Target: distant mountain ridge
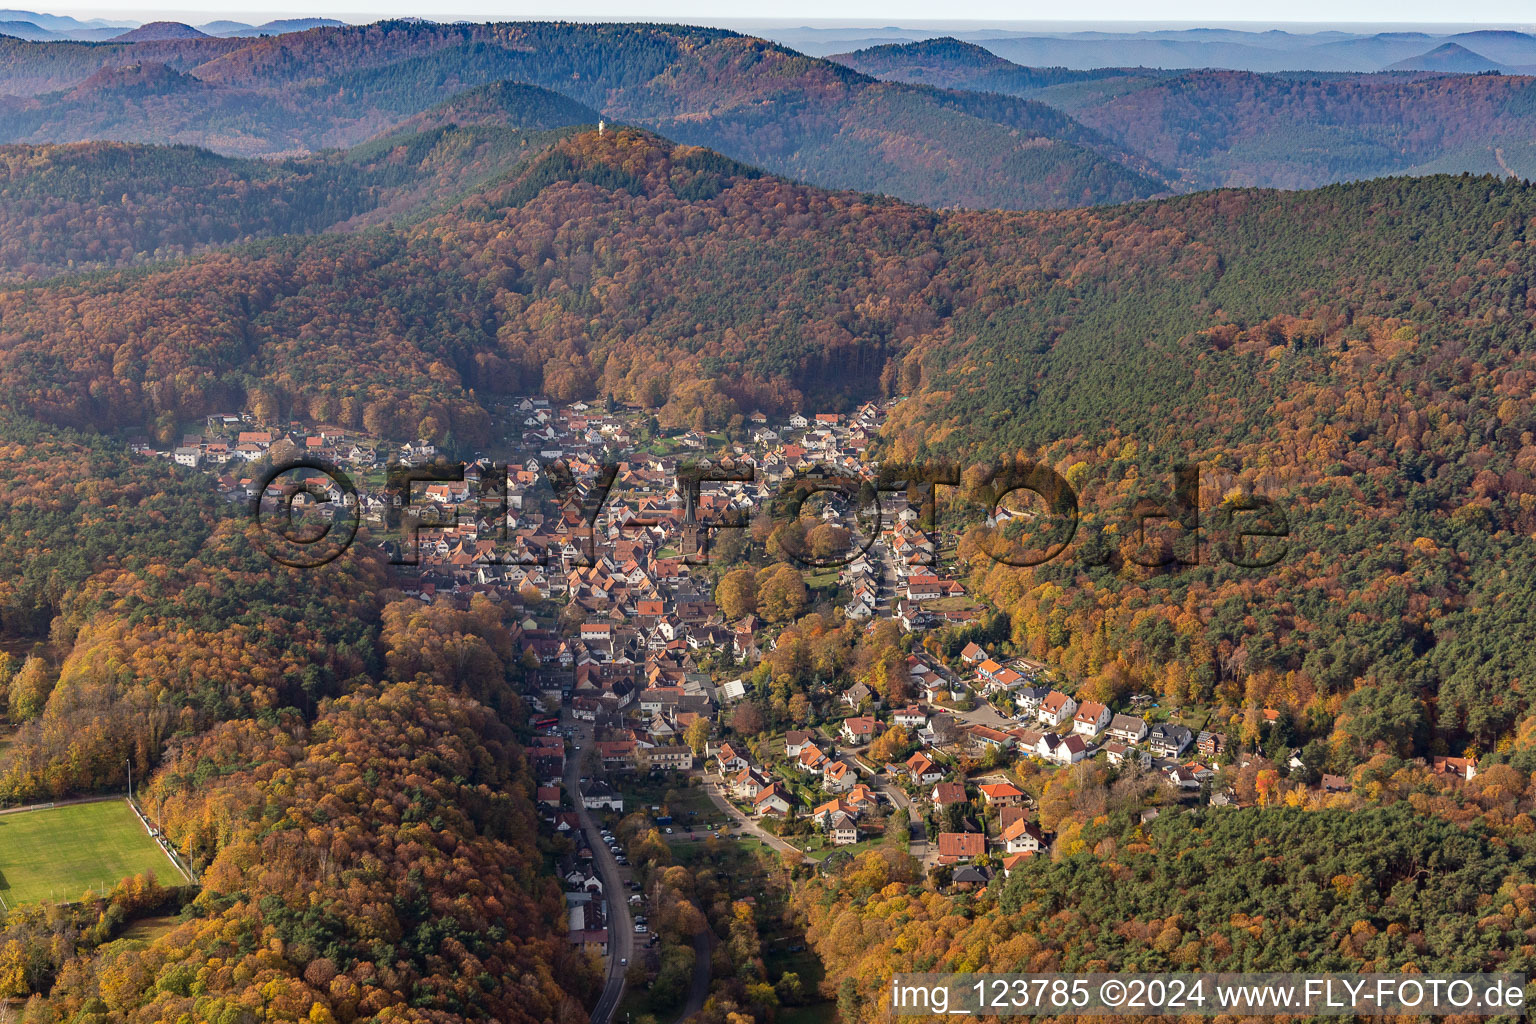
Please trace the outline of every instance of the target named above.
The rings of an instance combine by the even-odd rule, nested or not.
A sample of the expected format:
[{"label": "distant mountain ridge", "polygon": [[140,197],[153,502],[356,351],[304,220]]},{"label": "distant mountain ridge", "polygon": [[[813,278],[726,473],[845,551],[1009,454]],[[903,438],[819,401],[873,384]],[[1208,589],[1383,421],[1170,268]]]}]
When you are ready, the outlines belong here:
[{"label": "distant mountain ridge", "polygon": [[209,38],[206,34],[184,23],[164,21],[145,24],[113,37],[113,41],[122,42],[185,40]]},{"label": "distant mountain ridge", "polygon": [[[235,156],[290,155],[352,145],[400,126],[442,98],[500,81],[547,89],[609,120],[639,125],[782,175],[826,186],[887,194],[938,207],[1057,208],[1119,202],[1215,186],[1265,185],[1294,188],[1378,175],[1466,171],[1536,176],[1536,114],[1527,77],[1461,75],[1536,53],[1536,38],[1511,30],[1460,34],[1478,50],[1428,33],[1320,33],[1303,41],[1310,47],[1368,46],[1379,59],[1403,52],[1411,69],[1378,74],[1161,70],[1148,67],[1021,67],[995,52],[1020,40],[1004,32],[979,43],[955,37],[891,44],[823,60],[730,31],[682,26],[521,23],[447,25],[401,19],[364,26],[325,25],[251,39],[239,23],[222,23],[219,38],[175,22],[141,26],[108,43],[0,41],[0,93],[23,98],[0,110],[0,141],[40,143],[105,139],[196,144]],[[1142,33],[1136,39],[1159,46],[1265,46],[1278,53],[1302,44],[1294,33],[1204,30]],[[1119,45],[1123,33],[1071,33],[1078,44]],[[94,107],[78,89],[85,81],[103,100]],[[181,76],[142,77],[152,64]],[[113,68],[138,68],[136,73],[92,77]],[[263,26],[302,29],[310,19]]]},{"label": "distant mountain ridge", "polygon": [[[73,43],[0,44],[0,94],[40,93],[15,110],[0,110],[0,141],[41,143],[103,138],[142,142],[173,140],[246,156],[350,146],[406,120],[446,95],[494,82],[518,82],[549,89],[616,121],[639,125],[780,174],[830,187],[888,194],[935,206],[1052,208],[1120,202],[1165,193],[1170,185],[1155,165],[1045,104],[875,80],[832,62],[802,55],[762,40],[718,30],[675,26],[527,23],[442,25],[399,20],[362,27],[327,27],[259,39],[165,38],[88,48]],[[121,97],[99,110],[73,101],[67,89],[100,69],[149,61],[197,79],[201,89],[168,96]],[[28,74],[47,75],[50,89],[38,89]]]},{"label": "distant mountain ridge", "polygon": [[1423,54],[1391,64],[1385,69],[1389,71],[1425,71],[1447,73],[1468,73],[1473,74],[1487,72],[1509,73],[1512,69],[1473,51],[1458,43],[1447,42]]},{"label": "distant mountain ridge", "polygon": [[1000,64],[995,53],[954,38],[875,47],[835,58],[858,70],[883,79],[944,83],[960,89],[1001,92],[1049,104],[1173,175],[1184,189],[1254,185],[1300,188],[1377,175],[1458,171],[1536,175],[1536,78],[1522,76],[1447,74],[1464,67],[1481,71],[1490,62],[1452,43],[1438,49],[1441,68],[1365,75],[1262,74],[1213,70],[1177,72],[1143,68],[1075,70]]},{"label": "distant mountain ridge", "polygon": [[259,25],[254,25],[231,21],[214,22],[201,26],[202,31],[212,36],[225,37],[250,37],[306,31],[315,28],[344,26],[345,22],[329,18],[316,17],[314,18],[294,18],[273,20]]},{"label": "distant mountain ridge", "polygon": [[83,20],[65,15],[59,15],[15,9],[0,10],[0,21],[8,21],[29,23],[41,28],[59,32],[108,28],[133,28],[138,22],[97,18]]},{"label": "distant mountain ridge", "polygon": [[946,32],[893,28],[866,31],[861,39],[858,30],[763,29],[764,34],[782,43],[816,54],[846,53],[888,45],[920,42],[944,36],[979,45],[1011,62],[1030,67],[1062,67],[1078,70],[1112,67],[1144,67],[1165,70],[1221,69],[1268,73],[1294,71],[1369,73],[1424,55],[1447,43],[1454,43],[1510,69],[1536,69],[1536,35],[1510,29],[1486,29],[1463,32],[1365,32],[1208,29],[1171,29],[1148,31],[1040,31],[997,29],[969,29],[958,27]]}]

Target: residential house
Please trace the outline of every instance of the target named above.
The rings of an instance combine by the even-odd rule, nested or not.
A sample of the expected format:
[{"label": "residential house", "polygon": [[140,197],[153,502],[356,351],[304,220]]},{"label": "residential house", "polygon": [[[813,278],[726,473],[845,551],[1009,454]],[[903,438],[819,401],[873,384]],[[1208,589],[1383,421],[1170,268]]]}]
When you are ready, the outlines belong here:
[{"label": "residential house", "polygon": [[983,888],[989,883],[991,876],[989,869],[971,864],[966,864],[957,868],[953,873],[951,881],[951,888],[956,890],[967,891]]},{"label": "residential house", "polygon": [[667,770],[680,771],[692,768],[694,756],[691,748],[684,746],[657,746],[643,752],[650,771]]},{"label": "residential house", "polygon": [[1183,726],[1163,723],[1151,728],[1148,735],[1149,746],[1153,754],[1160,757],[1178,757],[1193,741],[1194,737],[1191,730]]},{"label": "residential house", "polygon": [[1200,788],[1201,782],[1197,774],[1191,767],[1183,765],[1173,765],[1165,768],[1165,775],[1170,785],[1177,789],[1186,790],[1196,790]]},{"label": "residential house", "polygon": [[770,787],[773,781],[769,775],[755,767],[748,767],[733,776],[729,783],[731,796],[739,800],[753,800],[765,789]]},{"label": "residential house", "polygon": [[1208,731],[1200,731],[1197,740],[1197,749],[1202,756],[1209,757],[1215,757],[1224,751],[1227,746],[1227,738],[1224,733]]},{"label": "residential house", "polygon": [[1476,762],[1471,759],[1463,757],[1434,757],[1432,763],[1432,768],[1435,774],[1451,775],[1466,780],[1472,780],[1477,774]]},{"label": "residential house", "polygon": [[857,778],[857,771],[842,760],[831,761],[823,767],[822,778],[822,787],[831,792],[842,793],[852,788]]},{"label": "residential house", "polygon": [[834,845],[847,845],[858,841],[857,826],[858,810],[840,798],[836,798],[816,807],[812,813],[812,818],[818,826],[828,833]]},{"label": "residential house", "polygon": [[978,749],[985,750],[989,748],[1008,749],[1014,744],[1014,738],[1008,734],[988,726],[977,724],[970,727],[967,731],[971,741]]},{"label": "residential house", "polygon": [[1111,720],[1111,714],[1107,706],[1095,701],[1085,701],[1078,707],[1073,718],[1073,731],[1079,735],[1090,739],[1096,736],[1108,726]]},{"label": "residential house", "polygon": [[819,775],[828,759],[826,754],[818,748],[813,746],[809,746],[804,749],[796,760],[796,766],[800,771]]},{"label": "residential house", "polygon": [[938,858],[940,864],[952,864],[969,861],[985,853],[986,837],[980,833],[940,833],[938,837]]},{"label": "residential house", "polygon": [[930,795],[930,799],[935,807],[942,808],[947,806],[967,803],[968,799],[964,785],[958,782],[941,782],[934,785]]},{"label": "residential house", "polygon": [[589,810],[598,809],[604,809],[622,813],[623,809],[623,797],[602,780],[594,780],[582,793],[583,806]]},{"label": "residential house", "polygon": [[792,798],[788,791],[780,784],[775,782],[758,794],[753,801],[754,814],[763,815],[784,815],[789,813],[792,805]]},{"label": "residential house", "polygon": [[717,761],[722,772],[737,772],[749,764],[748,760],[740,754],[728,742],[721,745],[717,754]]},{"label": "residential house", "polygon": [[1004,877],[1010,877],[1012,872],[1021,864],[1034,856],[1034,854],[1025,852],[1006,856],[1002,862]]},{"label": "residential house", "polygon": [[785,733],[785,755],[792,758],[798,758],[802,752],[813,745],[811,732],[806,731],[792,730]]},{"label": "residential house", "polygon": [[1074,764],[1084,759],[1087,753],[1087,744],[1083,737],[1074,733],[1063,738],[1056,748],[1056,760],[1060,763],[1066,765]]},{"label": "residential house", "polygon": [[600,756],[605,770],[623,770],[634,769],[636,762],[636,743],[632,740],[619,740],[617,741],[600,741],[594,745]]},{"label": "residential house", "polygon": [[1109,724],[1108,731],[1111,739],[1127,745],[1132,745],[1142,742],[1148,734],[1148,727],[1145,720],[1137,716],[1122,714],[1115,714]]},{"label": "residential house", "polygon": [[1320,780],[1320,788],[1326,793],[1348,793],[1352,788],[1350,779],[1346,776],[1324,773]]},{"label": "residential house", "polygon": [[1151,756],[1148,752],[1134,748],[1125,743],[1118,740],[1110,740],[1103,748],[1110,764],[1118,766],[1127,763],[1138,764],[1143,767],[1149,767],[1151,763]]},{"label": "residential house", "polygon": [[845,742],[852,746],[861,746],[873,740],[876,734],[878,724],[874,718],[869,716],[859,716],[843,720],[840,732]]},{"label": "residential house", "polygon": [[1077,702],[1071,697],[1059,691],[1051,690],[1041,702],[1037,715],[1039,720],[1050,726],[1058,726],[1072,718],[1078,707]]},{"label": "residential house", "polygon": [[1037,853],[1045,846],[1045,836],[1038,826],[1031,822],[1020,818],[1005,829],[1002,835],[1005,850],[1008,854]]},{"label": "residential house", "polygon": [[880,703],[878,696],[864,683],[860,682],[855,684],[842,694],[842,703],[851,709],[859,710],[867,700],[874,707],[878,707]]},{"label": "residential house", "polygon": [[1009,807],[1023,806],[1025,794],[1016,786],[1010,782],[983,784],[978,787],[988,806]]},{"label": "residential house", "polygon": [[944,777],[945,772],[920,751],[912,755],[905,764],[905,768],[914,783],[920,786],[926,786],[937,782]]}]

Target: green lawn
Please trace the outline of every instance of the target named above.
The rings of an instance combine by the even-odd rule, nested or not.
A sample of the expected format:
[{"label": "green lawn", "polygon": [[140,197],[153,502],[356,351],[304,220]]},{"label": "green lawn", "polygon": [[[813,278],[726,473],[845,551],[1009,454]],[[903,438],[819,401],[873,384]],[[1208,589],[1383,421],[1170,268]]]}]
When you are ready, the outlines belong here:
[{"label": "green lawn", "polygon": [[0,815],[0,896],[9,906],[46,899],[74,900],[90,889],[109,888],[121,879],[151,871],[162,884],[173,885],[184,883],[182,875],[148,835],[124,800],[113,800]]},{"label": "green lawn", "polygon": [[863,853],[886,845],[887,841],[884,836],[875,836],[871,838],[861,840],[857,843],[839,846],[830,844],[802,850],[806,857],[811,860],[820,862],[834,853],[844,852],[856,857]]},{"label": "green lawn", "polygon": [[[679,833],[687,831],[690,826],[702,831],[711,823],[728,821],[727,816],[715,806],[702,786],[688,784],[686,779],[674,776],[639,774],[610,780],[614,786],[625,798],[625,814],[641,811],[651,816],[651,806],[665,806],[673,818],[672,827]],[[675,799],[666,799],[670,792]]]}]

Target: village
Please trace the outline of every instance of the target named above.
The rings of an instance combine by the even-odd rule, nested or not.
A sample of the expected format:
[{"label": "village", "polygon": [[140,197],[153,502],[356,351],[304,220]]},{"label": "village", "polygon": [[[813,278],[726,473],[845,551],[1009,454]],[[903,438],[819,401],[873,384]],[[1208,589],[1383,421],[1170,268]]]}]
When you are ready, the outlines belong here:
[{"label": "village", "polygon": [[[506,450],[473,453],[459,474],[434,473],[449,453],[424,440],[397,444],[344,429],[256,423],[242,414],[217,415],[170,448],[135,442],[134,453],[214,475],[221,493],[235,503],[294,501],[273,473],[295,463],[338,466],[357,488],[347,495],[332,478],[300,468],[308,486],[295,503],[312,514],[354,514],[363,524],[359,540],[388,552],[399,591],[409,599],[464,608],[480,597],[512,609],[530,709],[528,754],[547,827],[572,841],[563,864],[572,942],[608,958],[616,971],[648,943],[643,901],[614,830],[623,814],[645,809],[669,843],[728,837],[828,866],[868,844],[898,841],[946,888],[982,887],[1052,848],[1026,780],[1091,763],[1157,781],[1143,821],[1184,805],[1237,805],[1275,776],[1304,768],[1295,749],[1278,765],[1261,753],[1236,750],[1226,734],[1140,693],[1114,708],[1085,696],[1046,665],[971,641],[946,658],[920,640],[929,631],[975,628],[985,613],[941,554],[954,544],[924,520],[921,497],[899,489],[881,492],[877,516],[863,499],[831,487],[799,513],[842,529],[839,556],[804,568],[809,604],[866,629],[887,620],[899,627],[904,653],[899,699],[887,700],[862,681],[825,679],[811,695],[822,711],[800,728],[744,731],[734,709],[753,700],[751,672],[774,648],[781,627],[751,613],[729,618],[715,597],[722,570],[739,557],[752,516],[805,476],[873,479],[879,467],[867,456],[887,409],[874,402],[847,414],[793,415],[780,424],[754,413],[737,439],[695,430],[664,431],[633,410],[528,397],[510,404]],[[1435,758],[1434,772],[1469,779],[1476,769],[1466,758]],[[407,493],[390,487],[390,466],[424,469]],[[1348,791],[1350,780],[1324,775],[1311,787],[1322,794]],[[730,467],[690,487],[682,468]]]}]

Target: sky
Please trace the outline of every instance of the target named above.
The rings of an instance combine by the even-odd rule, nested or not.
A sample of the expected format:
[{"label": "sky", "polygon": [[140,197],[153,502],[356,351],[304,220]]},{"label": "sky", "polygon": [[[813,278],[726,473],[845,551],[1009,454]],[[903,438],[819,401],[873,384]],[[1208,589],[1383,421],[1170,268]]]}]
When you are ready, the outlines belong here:
[{"label": "sky", "polygon": [[[1035,0],[963,0],[936,5],[930,0],[781,0],[774,6],[744,15],[741,7],[712,0],[568,0],[555,4],[525,0],[439,0],[441,7],[412,0],[324,0],[310,7],[294,8],[289,0],[276,0],[270,5],[244,0],[222,7],[200,0],[86,0],[78,6],[50,4],[41,8],[49,13],[143,21],[166,18],[197,23],[218,19],[258,22],[280,17],[327,16],[355,23],[399,16],[424,16],[439,20],[515,20],[556,17],[610,20],[667,20],[719,25],[765,24],[768,20],[868,26],[934,24],[939,12],[948,26],[960,21],[1035,24],[1060,20],[1063,5]],[[1529,27],[1536,24],[1536,4],[1531,0],[1471,0],[1454,4],[1439,0],[1306,0],[1235,6],[1228,0],[1078,0],[1070,6],[1072,22],[1135,22],[1145,26],[1195,23],[1236,27],[1352,23],[1351,27],[1488,24]],[[11,1],[3,6],[28,7],[27,3]]]}]

